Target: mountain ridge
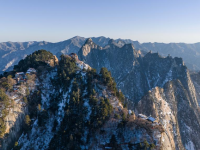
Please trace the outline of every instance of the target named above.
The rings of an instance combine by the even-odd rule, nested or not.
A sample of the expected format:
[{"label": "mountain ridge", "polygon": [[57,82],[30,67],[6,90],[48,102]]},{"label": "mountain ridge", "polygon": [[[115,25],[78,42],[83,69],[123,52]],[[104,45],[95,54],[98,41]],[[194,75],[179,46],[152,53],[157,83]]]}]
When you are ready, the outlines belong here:
[{"label": "mountain ridge", "polygon": [[[19,60],[23,59],[26,55],[30,54],[35,51],[41,49],[46,49],[50,51],[55,55],[59,56],[63,53],[64,54],[77,53],[86,40],[86,38],[78,36],[73,37],[73,38],[59,42],[55,43],[47,42],[43,41],[39,42],[10,42],[6,44],[6,42],[2,43],[0,43],[0,59],[1,57],[0,65],[0,69],[1,73],[2,73],[7,70],[7,71],[11,70],[14,65],[18,63]],[[169,44],[163,43],[140,43],[137,41],[128,40],[116,39],[115,42],[122,46],[124,44],[131,43],[134,45],[135,49],[139,49],[143,51],[148,52],[152,49],[152,52],[158,52],[163,56],[168,56],[169,54],[174,57],[182,57],[187,65],[191,70],[200,70],[199,66],[200,50],[200,43],[189,44],[181,43],[167,43]],[[92,37],[93,41],[102,47],[104,47],[109,44],[108,43],[110,39],[102,36],[100,37]],[[28,43],[33,43],[29,45],[28,47]]]}]

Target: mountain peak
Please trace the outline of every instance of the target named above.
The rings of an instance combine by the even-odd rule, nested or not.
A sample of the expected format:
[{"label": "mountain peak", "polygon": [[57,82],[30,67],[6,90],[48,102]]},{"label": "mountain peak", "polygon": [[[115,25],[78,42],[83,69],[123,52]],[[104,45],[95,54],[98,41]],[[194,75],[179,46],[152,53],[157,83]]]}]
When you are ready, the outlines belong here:
[{"label": "mountain peak", "polygon": [[127,43],[129,44],[125,44],[122,46],[126,49],[128,49],[135,50],[135,49],[132,43]]},{"label": "mountain peak", "polygon": [[117,41],[113,39],[111,39],[108,41],[108,45],[114,45],[118,47],[121,47],[125,45],[126,44],[122,41],[121,40]]},{"label": "mountain peak", "polygon": [[93,42],[94,41],[90,38],[88,38],[85,43],[86,44],[92,44]]},{"label": "mountain peak", "polygon": [[109,46],[111,44],[113,44],[115,43],[114,39],[110,39],[108,42]]}]

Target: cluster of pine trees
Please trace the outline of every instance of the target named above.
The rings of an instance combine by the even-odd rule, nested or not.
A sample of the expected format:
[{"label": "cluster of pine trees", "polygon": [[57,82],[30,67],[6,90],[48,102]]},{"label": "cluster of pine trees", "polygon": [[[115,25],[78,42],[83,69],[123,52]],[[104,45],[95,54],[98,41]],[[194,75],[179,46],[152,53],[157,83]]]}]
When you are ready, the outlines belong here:
[{"label": "cluster of pine trees", "polygon": [[53,54],[45,50],[38,50],[31,54],[26,57],[26,58],[19,61],[18,65],[16,65],[14,66],[14,70],[15,72],[19,72],[23,71],[23,72],[27,71],[27,69],[31,67],[32,68],[38,69],[36,70],[38,71],[42,71],[43,67],[41,66],[46,66],[48,62],[52,59],[54,59],[54,58]]},{"label": "cluster of pine trees", "polygon": [[[72,83],[71,91],[69,95],[69,101],[66,105],[65,110],[65,115],[58,132],[52,140],[50,144],[50,148],[55,149],[63,148],[70,149],[79,149],[81,144],[83,145],[90,141],[90,139],[96,129],[100,128],[110,116],[113,110],[110,104],[108,99],[103,97],[99,98],[96,97],[96,92],[94,89],[94,83],[93,85],[94,80],[104,80],[101,76],[97,74],[95,69],[88,70],[84,70],[78,73],[77,74],[78,69],[75,63],[75,60],[68,56],[62,55],[59,62],[58,71],[58,77],[51,81],[55,86],[58,85],[57,89],[61,88],[68,92],[69,87]],[[86,129],[90,129],[88,134],[86,143],[83,142],[82,138]],[[52,102],[58,103],[58,102],[62,97],[58,95],[54,98],[52,98]],[[90,108],[90,115],[88,116],[89,111],[88,105]],[[54,125],[56,126],[58,123],[55,121]],[[85,103],[89,103],[86,107]],[[82,73],[86,74],[84,77]],[[56,128],[54,126],[54,131]],[[101,83],[104,84],[106,83]],[[53,110],[53,105],[52,108]]]}]

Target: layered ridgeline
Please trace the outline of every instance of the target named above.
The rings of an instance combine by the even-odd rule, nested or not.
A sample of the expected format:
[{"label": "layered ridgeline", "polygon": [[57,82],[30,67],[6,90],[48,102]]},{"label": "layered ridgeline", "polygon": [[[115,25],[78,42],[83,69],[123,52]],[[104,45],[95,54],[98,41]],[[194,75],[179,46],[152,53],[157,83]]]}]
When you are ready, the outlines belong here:
[{"label": "layered ridgeline", "polygon": [[92,39],[88,39],[79,52],[80,59],[87,63],[92,67],[98,70],[102,67],[108,68],[111,72],[116,82],[119,89],[121,89],[125,96],[129,98],[129,108],[134,108],[136,113],[141,113],[148,116],[151,115],[158,120],[164,127],[166,135],[163,139],[165,149],[199,149],[200,147],[198,140],[200,126],[199,113],[199,108],[198,104],[200,100],[199,97],[200,87],[200,78],[199,74],[192,74],[192,80],[190,73],[181,58],[173,58],[170,56],[162,57],[157,53],[151,53],[151,52],[144,54],[143,52],[135,50],[132,44],[127,44],[120,46],[111,39],[107,46],[101,47],[95,44]]},{"label": "layered ridgeline", "polygon": [[92,41],[92,39],[88,39],[84,45],[83,45],[78,54],[80,59],[99,71],[102,67],[106,67],[111,72],[113,77],[114,77],[116,82],[119,89],[121,89],[126,96],[127,97],[137,102],[150,90],[154,87],[158,86],[161,87],[168,81],[175,79],[181,79],[185,82],[185,77],[187,77],[187,70],[181,58],[173,58],[170,56],[166,57],[162,57],[157,53],[145,53],[135,49],[132,44],[125,44],[124,46],[120,46],[112,40],[110,40],[108,45],[104,47],[99,46]]},{"label": "layered ridgeline", "polygon": [[[24,42],[6,42],[0,43],[0,73],[2,73],[5,71],[10,71],[13,69],[14,65],[18,64],[18,62],[22,59],[23,59],[28,55],[36,51],[36,50],[45,49],[49,51],[58,57],[60,57],[61,54],[64,54],[77,53],[78,51],[84,43],[86,39],[86,38],[77,36],[68,40],[56,43],[53,43],[44,41],[36,42],[38,41]],[[94,41],[103,46],[106,45],[109,39],[104,37],[100,37],[98,38],[93,38]]]},{"label": "layered ridgeline", "polygon": [[51,53],[44,50],[39,50],[28,56],[17,65],[14,68],[13,72],[10,72],[0,79],[1,90],[0,91],[0,96],[2,112],[7,112],[2,114],[0,127],[1,131],[1,149],[25,150],[30,149],[36,150],[76,149],[148,149],[162,149],[163,145],[162,138],[166,135],[162,125],[143,119],[136,117],[134,112],[124,107],[125,98],[121,91],[117,91],[116,84],[109,71],[105,68],[101,68],[99,74],[89,66],[78,59],[77,55],[73,53],[70,55],[61,55],[60,61]]},{"label": "layered ridgeline", "polygon": [[[0,43],[0,74],[4,71],[8,71],[12,70],[13,66],[17,64],[19,61],[35,51],[41,49],[46,49],[58,57],[63,53],[64,54],[77,53],[86,40],[86,38],[77,36],[70,39],[61,42],[55,43],[48,42],[44,41],[36,42],[38,41],[24,42],[6,42]],[[122,39],[118,39],[114,41],[120,45],[128,44],[129,43],[133,44],[136,49],[139,49],[148,52],[151,50],[154,52],[159,52],[162,56],[166,56],[170,54],[174,57],[182,57],[186,63],[188,67],[192,70],[200,70],[199,63],[200,65],[200,43],[191,44],[179,43],[171,43],[167,44],[163,43],[140,43],[137,41],[128,40]],[[97,44],[103,47],[107,45],[110,38],[100,37],[93,37],[92,40]]]}]

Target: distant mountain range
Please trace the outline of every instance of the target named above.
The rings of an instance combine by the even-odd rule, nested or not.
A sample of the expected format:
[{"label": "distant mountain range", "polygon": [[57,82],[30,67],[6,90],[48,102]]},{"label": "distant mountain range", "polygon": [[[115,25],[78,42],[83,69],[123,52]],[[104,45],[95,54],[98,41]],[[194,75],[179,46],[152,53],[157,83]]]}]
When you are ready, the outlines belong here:
[{"label": "distant mountain range", "polygon": [[[26,55],[30,54],[37,50],[42,49],[48,50],[58,57],[61,53],[66,54],[73,53],[71,52],[77,53],[85,42],[87,38],[77,36],[62,42],[54,43],[44,41],[38,42],[39,41],[23,42],[6,42],[0,43],[0,73],[11,70],[13,67],[15,65],[22,59],[26,57]],[[136,50],[140,50],[147,53],[151,50],[153,52],[158,52],[161,56],[166,56],[170,55],[174,57],[182,57],[184,61],[190,70],[197,71],[195,70],[200,70],[200,43],[191,44],[179,43],[171,43],[167,44],[163,43],[140,43],[137,41],[133,41],[129,39],[115,39],[117,40],[113,40],[119,47],[129,43],[133,45]],[[93,42],[102,47],[106,46],[110,40],[110,38],[107,38],[102,36],[100,37],[92,37]]]}]

